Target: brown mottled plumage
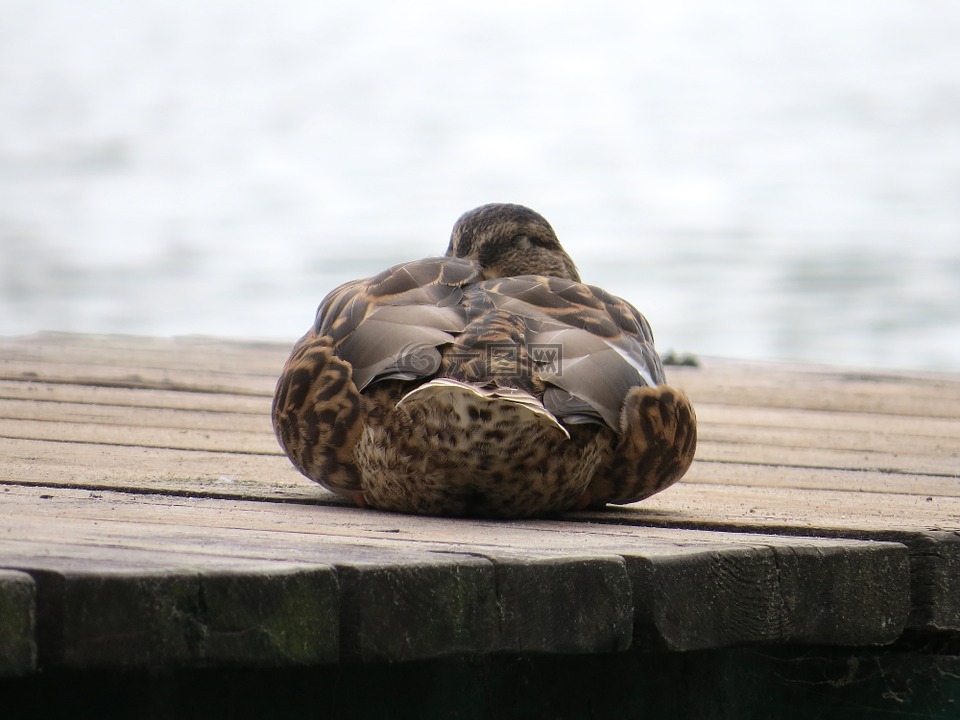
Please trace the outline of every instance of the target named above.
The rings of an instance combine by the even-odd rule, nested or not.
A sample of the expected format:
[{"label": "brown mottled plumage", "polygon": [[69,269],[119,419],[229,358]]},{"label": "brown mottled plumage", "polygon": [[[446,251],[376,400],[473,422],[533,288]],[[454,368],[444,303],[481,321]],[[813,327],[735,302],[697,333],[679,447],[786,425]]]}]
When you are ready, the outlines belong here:
[{"label": "brown mottled plumage", "polygon": [[576,268],[544,217],[520,205],[490,204],[465,213],[455,224],[446,256],[403,263],[367,279],[350,282],[332,291],[321,303],[313,328],[296,344],[278,382],[272,410],[279,444],[302,473],[358,504],[396,511],[427,514],[520,517],[643,499],[679,480],[691,464],[696,446],[696,414],[684,393],[667,385],[648,322],[630,303],[581,282]]}]

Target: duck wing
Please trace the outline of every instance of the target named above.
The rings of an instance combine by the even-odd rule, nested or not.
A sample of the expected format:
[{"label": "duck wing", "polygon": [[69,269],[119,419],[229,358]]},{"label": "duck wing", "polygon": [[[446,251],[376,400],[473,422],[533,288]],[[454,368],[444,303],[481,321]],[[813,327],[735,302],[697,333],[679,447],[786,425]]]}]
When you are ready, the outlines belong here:
[{"label": "duck wing", "polygon": [[518,276],[479,283],[476,287],[496,309],[523,317],[528,331],[526,335],[527,353],[531,360],[531,372],[547,385],[543,398],[545,408],[569,423],[600,422],[620,432],[620,415],[625,397],[632,387],[662,385],[665,380],[661,361],[655,350],[652,331],[648,322],[630,303],[599,288],[565,279],[541,276]]},{"label": "duck wing", "polygon": [[452,342],[455,335],[463,330],[467,322],[467,312],[462,303],[464,287],[479,278],[480,270],[474,263],[456,258],[428,258],[396,265],[373,277],[343,284],[326,296],[318,308],[313,334],[330,338],[337,355],[352,364],[354,384],[361,390],[375,380],[390,379],[412,380],[433,375],[440,366],[439,346]]},{"label": "duck wing", "polygon": [[427,258],[397,265],[375,276],[341,285],[326,296],[318,309],[313,334],[330,338],[336,355],[352,365],[354,383],[360,391],[374,381],[389,379],[413,380],[433,377],[441,367],[444,355],[462,351],[471,369],[463,379],[481,384],[505,385],[489,372],[489,345],[517,345],[520,371],[528,375],[515,385],[526,390],[539,385],[545,409],[568,423],[603,423],[618,433],[624,399],[632,387],[661,385],[665,378],[648,321],[630,303],[594,286],[549,276],[521,276],[480,281],[481,271],[475,263],[460,258]]}]

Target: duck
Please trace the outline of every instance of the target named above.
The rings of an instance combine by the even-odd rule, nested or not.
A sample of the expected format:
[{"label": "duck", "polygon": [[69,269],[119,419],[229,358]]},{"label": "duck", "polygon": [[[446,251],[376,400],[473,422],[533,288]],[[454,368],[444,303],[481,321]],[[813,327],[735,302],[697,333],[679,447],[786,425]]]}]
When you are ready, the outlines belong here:
[{"label": "duck", "polygon": [[332,290],[320,303],[311,329],[295,344],[278,379],[272,405],[272,420],[280,447],[300,473],[360,507],[419,515],[495,518],[529,518],[640,501],[678,482],[693,462],[697,440],[696,412],[684,391],[667,384],[649,322],[631,303],[583,281],[548,220],[524,205],[494,202],[467,211],[455,222],[445,255],[399,263],[371,277],[348,282]]}]

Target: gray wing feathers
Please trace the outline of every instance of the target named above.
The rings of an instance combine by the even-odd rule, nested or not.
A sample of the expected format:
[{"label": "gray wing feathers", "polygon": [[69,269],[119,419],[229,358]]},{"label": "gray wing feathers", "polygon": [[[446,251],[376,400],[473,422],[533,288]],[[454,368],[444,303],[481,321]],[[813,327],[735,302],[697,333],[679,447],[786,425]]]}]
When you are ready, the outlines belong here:
[{"label": "gray wing feathers", "polygon": [[543,404],[547,410],[568,423],[604,423],[619,433],[620,414],[625,397],[633,386],[663,384],[663,369],[647,321],[632,305],[595,287],[556,278],[528,276],[477,282],[478,269],[465,261],[446,258],[431,258],[394,267],[372,278],[343,285],[329,294],[319,308],[314,332],[332,337],[338,354],[352,365],[354,382],[359,390],[380,379],[412,380],[434,376],[441,366],[443,349],[470,325],[489,323],[494,311],[503,311],[521,319],[533,375],[544,382]]},{"label": "gray wing feathers", "polygon": [[377,379],[414,379],[433,375],[440,366],[440,346],[452,342],[456,333],[462,332],[466,324],[466,310],[461,303],[463,292],[458,283],[466,282],[476,274],[476,269],[463,261],[432,258],[397,266],[367,280],[348,283],[331,292],[318,309],[315,333],[332,337],[337,354],[353,367],[353,380],[359,391]]},{"label": "gray wing feathers", "polygon": [[338,348],[338,354],[350,363],[353,369],[353,381],[361,392],[374,379],[413,379],[432,375],[439,369],[441,360],[438,346],[451,342],[455,336],[442,330],[427,326],[411,325],[401,325],[381,319],[375,315],[367,318]]},{"label": "gray wing feathers", "polygon": [[409,380],[432,375],[439,369],[441,357],[438,347],[454,341],[454,333],[462,332],[466,323],[466,314],[462,306],[442,307],[430,305],[387,305],[375,307],[338,347],[338,354],[352,364],[354,382],[360,391],[375,379],[400,379]]},{"label": "gray wing feathers", "polygon": [[612,344],[585,331],[574,328],[551,330],[534,334],[532,342],[559,346],[557,361],[539,370],[538,376],[552,387],[544,395],[544,405],[559,418],[573,417],[573,422],[603,421],[614,430],[619,432],[620,414],[624,399],[631,387],[648,384],[635,367]]}]

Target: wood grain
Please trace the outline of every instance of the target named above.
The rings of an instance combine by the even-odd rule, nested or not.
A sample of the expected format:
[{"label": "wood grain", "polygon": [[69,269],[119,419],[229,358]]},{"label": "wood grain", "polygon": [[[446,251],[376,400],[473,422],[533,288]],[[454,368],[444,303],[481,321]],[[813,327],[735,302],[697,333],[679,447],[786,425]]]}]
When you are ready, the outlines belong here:
[{"label": "wood grain", "polygon": [[[0,667],[0,675],[30,672],[37,667],[170,667],[398,660],[507,651],[593,653],[639,646],[683,651],[748,643],[872,644],[892,641],[906,627],[960,630],[960,378],[943,374],[879,373],[705,359],[700,368],[667,368],[670,381],[687,389],[698,411],[701,440],[697,460],[684,482],[640,504],[551,520],[505,523],[420,518],[355,510],[298,474],[278,449],[269,420],[270,395],[290,344],[198,338],[140,338],[47,334],[0,340],[0,566],[0,635],[0,649],[16,646],[20,661]],[[292,615],[306,625],[290,635],[284,597],[297,598]],[[19,606],[21,625],[2,623],[3,612]],[[32,611],[38,620],[36,633],[21,621]]]},{"label": "wood grain", "polygon": [[[342,657],[355,660],[403,660],[451,654],[501,651],[596,652],[627,648],[633,635],[645,646],[683,650],[755,642],[831,642],[825,627],[843,629],[841,636],[855,635],[860,643],[888,642],[901,631],[909,611],[909,578],[906,549],[900,544],[813,539],[544,520],[507,523],[421,518],[332,506],[286,505],[272,503],[40,488],[10,487],[3,500],[13,513],[0,521],[0,533],[23,535],[0,546],[0,565],[68,576],[143,573],[180,576],[208,573],[269,571],[270,564],[335,567],[340,587]],[[856,572],[838,573],[830,556],[854,556]],[[80,653],[57,661],[98,663],[101,656]],[[99,625],[81,636],[104,632]]]}]

